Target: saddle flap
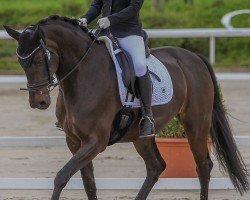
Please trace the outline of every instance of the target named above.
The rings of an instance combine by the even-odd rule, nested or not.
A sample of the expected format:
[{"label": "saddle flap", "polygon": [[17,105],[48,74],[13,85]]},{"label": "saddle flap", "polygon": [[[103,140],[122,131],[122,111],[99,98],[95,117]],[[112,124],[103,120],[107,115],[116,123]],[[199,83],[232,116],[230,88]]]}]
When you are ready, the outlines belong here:
[{"label": "saddle flap", "polygon": [[136,75],[135,73],[134,66],[132,59],[128,52],[127,52],[124,50],[119,49],[119,51],[115,51],[115,55],[119,64],[120,67],[122,71],[122,77],[124,84],[128,89],[130,93],[136,95],[135,87]]},{"label": "saddle flap", "polygon": [[[136,91],[135,86],[136,76],[132,59],[128,52],[124,50],[121,48],[117,47],[116,43],[117,43],[114,38],[110,38],[106,36],[102,36],[98,38],[99,41],[103,41],[105,44],[110,54],[110,55],[114,62],[117,61],[121,70],[122,70],[122,79],[125,86],[131,94],[136,95]],[[114,44],[115,42],[115,46]]]}]

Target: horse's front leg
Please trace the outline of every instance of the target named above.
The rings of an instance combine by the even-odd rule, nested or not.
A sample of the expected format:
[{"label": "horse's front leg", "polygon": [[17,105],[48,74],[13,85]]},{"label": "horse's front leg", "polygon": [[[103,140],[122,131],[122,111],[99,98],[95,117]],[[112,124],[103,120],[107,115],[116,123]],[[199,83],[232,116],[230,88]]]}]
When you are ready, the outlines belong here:
[{"label": "horse's front leg", "polygon": [[89,200],[97,200],[97,191],[94,176],[94,170],[92,160],[87,166],[81,169],[81,174],[85,190],[85,191],[87,195]]},{"label": "horse's front leg", "polygon": [[[94,170],[92,160],[91,162],[81,169],[81,174],[85,190],[89,200],[97,200],[97,193],[95,181],[94,176]],[[81,145],[80,141],[76,139],[74,140],[68,137],[66,137],[66,140],[68,147],[73,155],[78,151]]]},{"label": "horse's front leg", "polygon": [[59,198],[63,188],[65,187],[67,183],[74,174],[81,169],[85,167],[103,150],[103,146],[101,142],[100,144],[99,141],[96,137],[91,136],[93,137],[88,138],[88,143],[80,147],[80,148],[69,161],[57,174],[54,183],[54,187],[53,194],[51,200],[59,200]]}]

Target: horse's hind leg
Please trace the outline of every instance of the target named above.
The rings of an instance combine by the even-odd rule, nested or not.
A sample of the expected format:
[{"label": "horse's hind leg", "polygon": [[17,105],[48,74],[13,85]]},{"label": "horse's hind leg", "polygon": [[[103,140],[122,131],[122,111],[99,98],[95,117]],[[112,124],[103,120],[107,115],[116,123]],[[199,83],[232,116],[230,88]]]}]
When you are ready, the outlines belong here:
[{"label": "horse's hind leg", "polygon": [[158,180],[160,175],[165,168],[166,168],[166,164],[164,160],[162,158],[159,152],[155,142],[155,138],[145,138],[134,142],[134,145],[137,151],[143,159],[146,165],[147,172],[147,176],[145,181],[139,193],[136,198],[138,200],[142,200],[146,199],[154,185]]},{"label": "horse's hind leg", "polygon": [[207,139],[209,135],[211,123],[211,117],[206,117],[205,119],[205,115],[198,116],[193,113],[190,112],[188,115],[187,113],[183,116],[181,116],[181,120],[184,126],[187,137],[197,166],[197,172],[198,174],[201,187],[200,200],[207,200],[208,198],[208,192],[210,177],[210,173],[212,169],[213,165],[213,164],[210,157],[207,146]]},{"label": "horse's hind leg", "polygon": [[[87,194],[89,200],[97,200],[97,193],[95,181],[94,176],[94,170],[92,161],[80,170],[86,194]],[[70,150],[73,155],[77,152],[80,147],[81,144],[79,142],[75,142],[73,141],[68,137],[66,137],[67,144]]]}]

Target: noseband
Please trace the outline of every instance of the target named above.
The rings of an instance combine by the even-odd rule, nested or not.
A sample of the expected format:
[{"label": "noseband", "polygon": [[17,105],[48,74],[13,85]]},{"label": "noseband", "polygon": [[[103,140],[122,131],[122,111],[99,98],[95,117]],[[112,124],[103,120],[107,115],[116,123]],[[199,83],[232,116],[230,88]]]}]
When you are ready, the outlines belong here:
[{"label": "noseband", "polygon": [[21,65],[26,68],[30,67],[32,63],[34,56],[41,50],[43,50],[45,57],[46,68],[48,73],[48,79],[33,83],[27,83],[27,88],[21,88],[21,90],[26,90],[26,91],[38,93],[43,94],[42,90],[41,89],[45,87],[47,88],[47,91],[51,91],[51,88],[54,87],[55,83],[54,82],[55,78],[53,76],[53,72],[52,74],[50,64],[51,58],[51,54],[54,54],[58,56],[57,54],[47,48],[43,40],[41,38],[40,41],[40,45],[35,49],[28,55],[24,57],[19,55],[18,50],[18,48],[17,47],[16,54],[19,59]]},{"label": "noseband", "polygon": [[79,67],[81,63],[86,57],[92,48],[94,44],[99,36],[102,30],[103,29],[98,29],[96,34],[95,35],[91,33],[94,38],[87,50],[76,65],[62,78],[55,83],[55,79],[53,76],[53,72],[52,74],[50,64],[51,58],[51,54],[54,54],[59,57],[58,54],[55,53],[47,48],[43,40],[41,38],[40,41],[40,45],[35,49],[27,56],[23,57],[18,54],[18,49],[17,47],[16,54],[19,59],[21,65],[26,68],[31,66],[34,57],[39,50],[43,50],[46,56],[45,55],[46,66],[48,73],[48,79],[41,81],[33,83],[27,83],[27,88],[22,88],[19,90],[23,90],[36,93],[43,94],[42,88],[46,87],[48,93],[52,91],[53,89],[59,85],[67,78]]}]

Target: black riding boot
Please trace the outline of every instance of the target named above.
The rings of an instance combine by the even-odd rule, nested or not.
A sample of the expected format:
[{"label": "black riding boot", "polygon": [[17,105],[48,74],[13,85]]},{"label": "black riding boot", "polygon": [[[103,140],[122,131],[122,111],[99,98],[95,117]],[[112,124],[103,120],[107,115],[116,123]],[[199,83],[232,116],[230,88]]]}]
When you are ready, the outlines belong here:
[{"label": "black riding boot", "polygon": [[147,137],[151,137],[155,136],[155,131],[153,115],[151,107],[152,91],[152,84],[150,76],[148,72],[143,76],[141,77],[137,77],[138,82],[139,96],[141,104],[142,113],[142,117],[139,126],[139,136],[140,138]]}]

